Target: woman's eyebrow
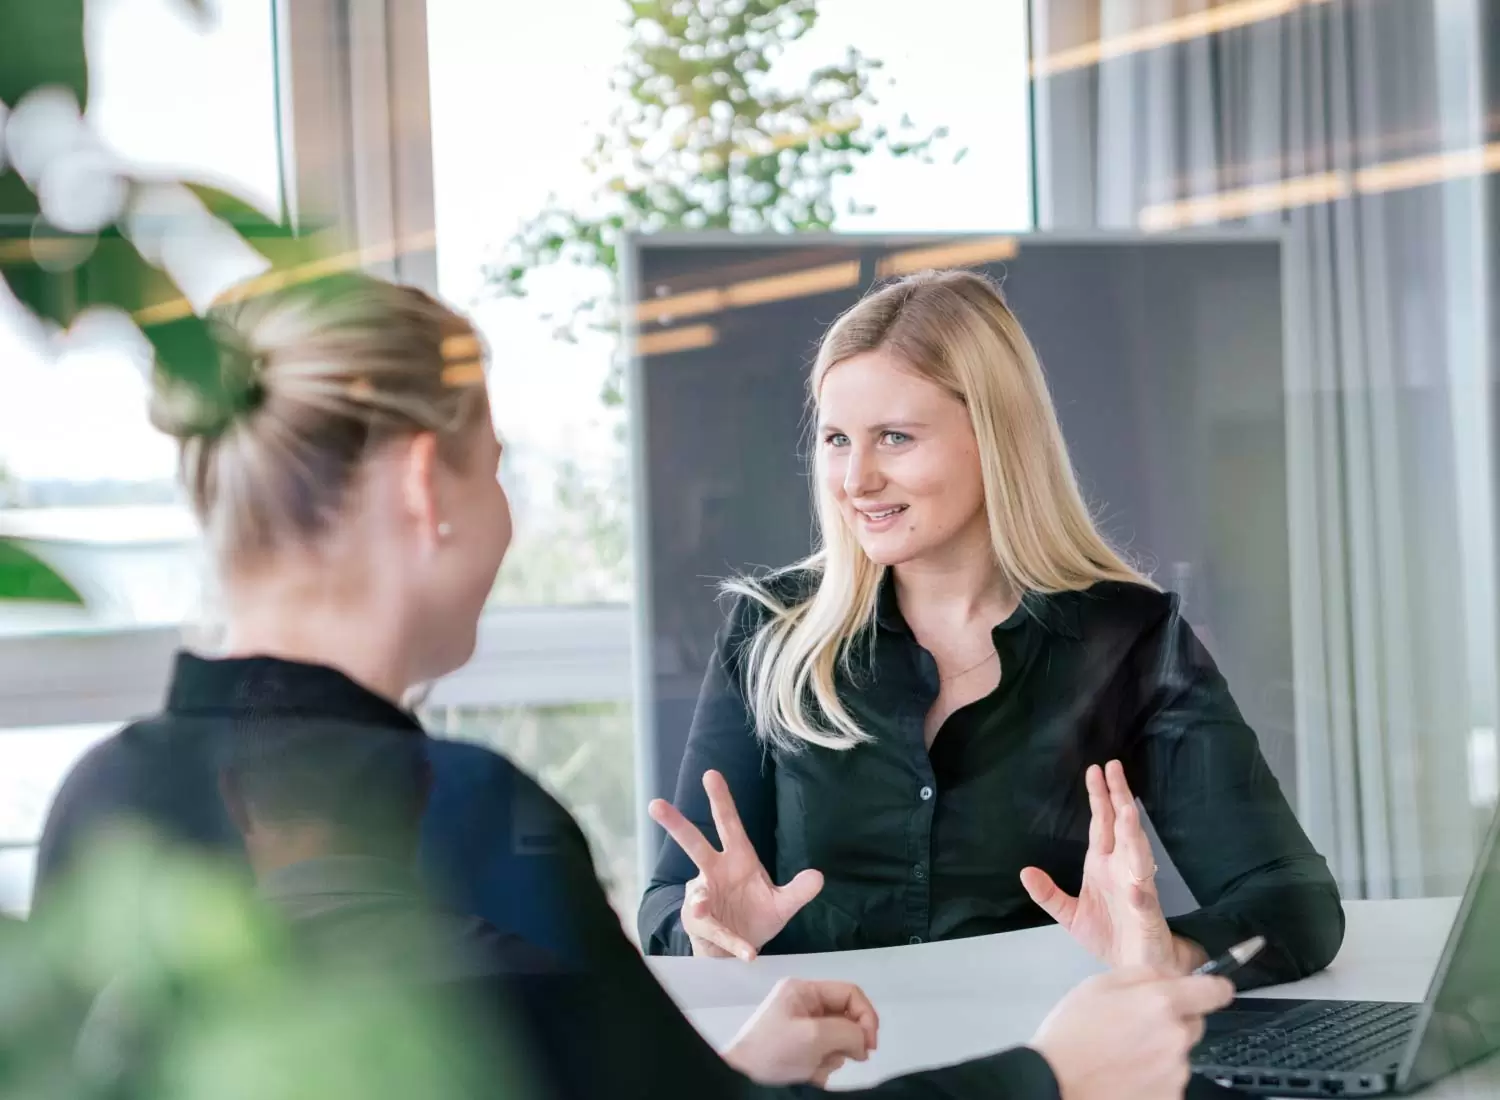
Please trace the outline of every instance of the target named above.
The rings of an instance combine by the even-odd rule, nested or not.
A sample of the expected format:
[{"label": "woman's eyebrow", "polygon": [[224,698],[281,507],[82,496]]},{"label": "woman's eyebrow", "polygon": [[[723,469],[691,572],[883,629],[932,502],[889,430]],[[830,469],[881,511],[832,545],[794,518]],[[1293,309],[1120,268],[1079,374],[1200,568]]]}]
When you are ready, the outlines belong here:
[{"label": "woman's eyebrow", "polygon": [[[867,429],[870,434],[879,434],[891,431],[903,431],[928,428],[928,423],[915,420],[893,420],[873,425]],[[840,432],[844,431],[830,422],[823,422],[818,425],[818,431],[821,433]]]}]

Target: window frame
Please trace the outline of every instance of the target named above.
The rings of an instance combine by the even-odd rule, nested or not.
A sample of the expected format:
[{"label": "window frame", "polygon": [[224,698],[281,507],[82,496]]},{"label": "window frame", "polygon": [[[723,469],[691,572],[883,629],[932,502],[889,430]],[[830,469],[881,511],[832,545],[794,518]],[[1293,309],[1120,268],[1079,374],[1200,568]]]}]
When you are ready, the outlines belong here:
[{"label": "window frame", "polygon": [[[361,265],[375,274],[436,292],[437,277],[426,0],[394,0],[352,5],[345,0],[264,0],[272,6],[284,216],[300,229],[332,230],[336,239],[357,250]],[[434,684],[424,703],[442,706],[515,706],[628,701],[631,697],[631,613],[625,605],[491,608],[481,621],[475,655],[464,668]],[[0,729],[128,720],[160,709],[175,652],[192,639],[192,627],[143,626],[0,636]]]},{"label": "window frame", "polygon": [[[422,701],[427,706],[543,706],[628,701],[632,696],[631,612],[627,605],[496,608],[486,612],[480,623],[474,656],[465,666],[435,683]],[[128,629],[14,635],[0,638],[0,729],[126,721],[161,710],[177,650],[191,646],[191,627],[144,627]]]}]

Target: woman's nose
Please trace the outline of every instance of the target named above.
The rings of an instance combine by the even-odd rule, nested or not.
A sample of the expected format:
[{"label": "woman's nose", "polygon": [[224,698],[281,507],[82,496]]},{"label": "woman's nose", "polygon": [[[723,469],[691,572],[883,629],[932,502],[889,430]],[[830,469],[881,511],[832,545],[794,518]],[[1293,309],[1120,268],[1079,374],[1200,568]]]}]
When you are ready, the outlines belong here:
[{"label": "woman's nose", "polygon": [[844,487],[847,494],[851,496],[860,496],[878,490],[883,482],[877,462],[869,453],[859,449],[852,449],[845,472]]}]

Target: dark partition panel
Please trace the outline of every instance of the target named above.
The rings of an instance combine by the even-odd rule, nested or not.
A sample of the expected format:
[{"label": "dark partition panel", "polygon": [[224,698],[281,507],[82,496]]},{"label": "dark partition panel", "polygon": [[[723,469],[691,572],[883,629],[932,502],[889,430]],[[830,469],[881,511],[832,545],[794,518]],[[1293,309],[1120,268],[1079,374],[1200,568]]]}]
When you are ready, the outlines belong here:
[{"label": "dark partition panel", "polygon": [[1181,239],[1020,237],[1012,242],[891,238],[638,238],[629,248],[627,280],[641,317],[632,380],[636,432],[640,727],[642,795],[671,797],[700,681],[721,621],[714,585],[734,571],[786,564],[808,553],[811,543],[805,379],[820,333],[882,273],[911,265],[910,249],[952,247],[950,264],[990,253],[1008,258],[982,267],[1003,280],[1007,297],[1039,351],[1081,481],[1106,533],[1163,585],[1183,592],[1187,614],[1218,661],[1290,797],[1294,760],[1283,380],[1281,248],[1276,238],[1222,236]]}]

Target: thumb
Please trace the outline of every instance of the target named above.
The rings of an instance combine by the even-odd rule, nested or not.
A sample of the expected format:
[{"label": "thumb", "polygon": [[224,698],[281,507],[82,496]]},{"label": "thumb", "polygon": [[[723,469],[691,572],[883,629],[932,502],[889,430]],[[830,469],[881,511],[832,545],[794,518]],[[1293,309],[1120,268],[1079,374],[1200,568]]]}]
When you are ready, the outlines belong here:
[{"label": "thumb", "polygon": [[1076,907],[1076,899],[1064,892],[1047,873],[1036,867],[1026,867],[1020,873],[1021,883],[1033,901],[1057,922],[1065,927],[1070,926]]},{"label": "thumb", "polygon": [[843,1055],[833,1055],[828,1058],[818,1067],[809,1080],[811,1084],[820,1089],[825,1089],[830,1076],[835,1072],[843,1067],[847,1060]]},{"label": "thumb", "polygon": [[1158,983],[1163,981],[1161,970],[1148,966],[1133,965],[1113,968],[1094,976],[1091,980],[1100,987],[1121,988],[1152,983]]},{"label": "thumb", "polygon": [[799,873],[785,885],[776,889],[778,907],[782,915],[788,919],[816,897],[824,885],[824,878],[820,871],[809,869]]},{"label": "thumb", "polygon": [[812,1029],[812,1041],[820,1062],[839,1056],[863,1062],[869,1056],[865,1030],[857,1023],[841,1015],[829,1015],[813,1018],[808,1021]]}]

